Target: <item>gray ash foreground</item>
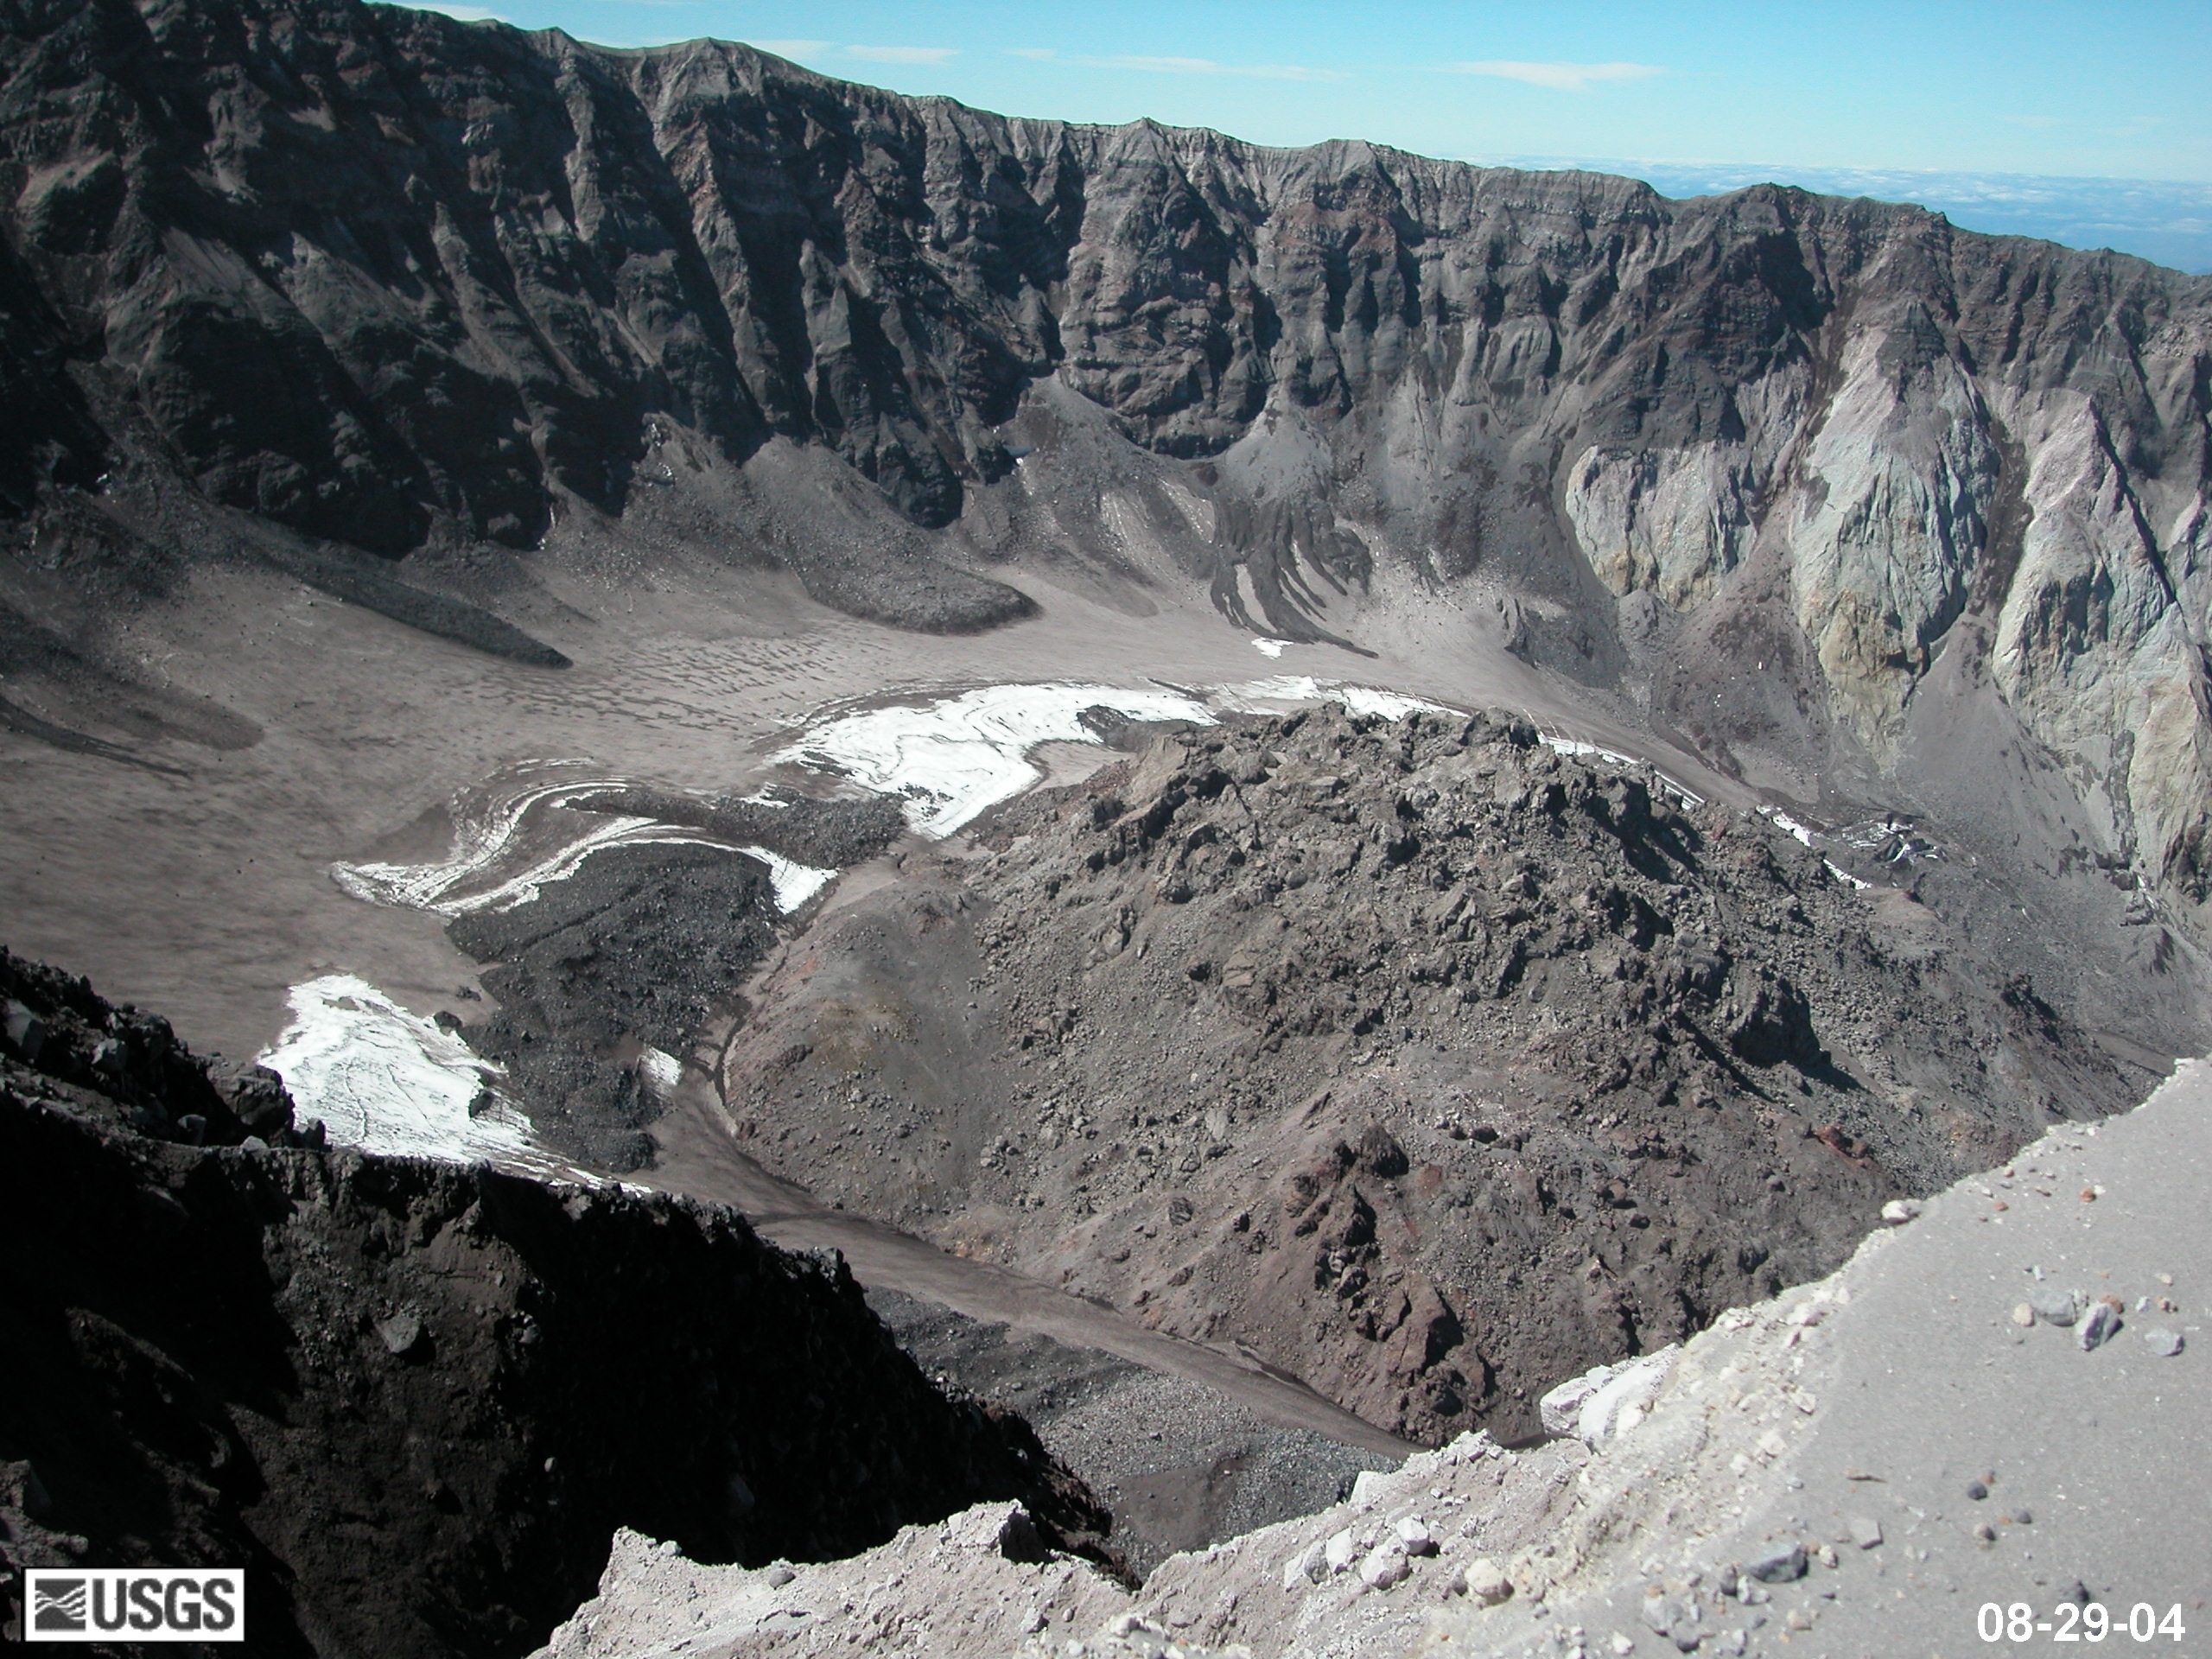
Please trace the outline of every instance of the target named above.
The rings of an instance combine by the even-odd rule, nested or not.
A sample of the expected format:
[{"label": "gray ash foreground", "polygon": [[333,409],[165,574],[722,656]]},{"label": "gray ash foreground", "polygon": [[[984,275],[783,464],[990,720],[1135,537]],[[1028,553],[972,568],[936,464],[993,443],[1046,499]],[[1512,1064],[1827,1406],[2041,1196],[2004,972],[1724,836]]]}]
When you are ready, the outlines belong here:
[{"label": "gray ash foreground", "polygon": [[[1108,1517],[1085,1489],[1045,1455],[1026,1423],[988,1402],[939,1392],[892,1342],[839,1260],[795,1256],[764,1245],[736,1213],[684,1200],[549,1186],[486,1171],[258,1142],[157,1020],[105,1008],[84,984],[4,957],[8,1041],[0,1052],[0,1552],[10,1565],[203,1563],[247,1567],[255,1651],[433,1656],[525,1653],[594,1590],[616,1525],[677,1540],[694,1559],[758,1562],[838,1557],[988,1497],[1020,1497],[1052,1540],[1099,1553]],[[111,1041],[107,1063],[87,1071],[76,1059]]]}]

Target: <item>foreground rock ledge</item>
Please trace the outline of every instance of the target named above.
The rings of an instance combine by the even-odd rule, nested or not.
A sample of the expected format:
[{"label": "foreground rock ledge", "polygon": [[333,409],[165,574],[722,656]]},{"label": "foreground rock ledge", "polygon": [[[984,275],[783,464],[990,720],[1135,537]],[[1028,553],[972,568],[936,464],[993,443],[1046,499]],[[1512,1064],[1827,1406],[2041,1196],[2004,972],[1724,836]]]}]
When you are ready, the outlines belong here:
[{"label": "foreground rock ledge", "polygon": [[[1010,1413],[934,1387],[890,1340],[837,1255],[795,1256],[763,1243],[737,1213],[684,1199],[541,1184],[485,1170],[246,1141],[238,1118],[215,1122],[213,1085],[158,1020],[108,1008],[84,984],[6,957],[4,988],[41,1025],[35,1065],[15,1033],[0,1052],[0,1544],[9,1567],[206,1563],[249,1568],[257,1643],[267,1651],[476,1656],[529,1651],[592,1590],[618,1525],[647,1529],[706,1560],[839,1557],[988,1497],[1020,1498],[1038,1540],[1097,1548],[1107,1516]],[[204,1147],[156,1136],[226,1131],[240,1144]],[[172,1096],[207,1111],[155,1110]]]},{"label": "foreground rock ledge", "polygon": [[[1966,1649],[1982,1600],[2096,1599],[2121,1611],[2139,1600],[2195,1623],[2212,1581],[2212,1525],[2201,1512],[2139,1503],[2142,1473],[2174,1480],[2207,1431],[2212,1393],[2192,1381],[2203,1285],[2212,1284],[2212,1227],[2190,1191],[2207,1146],[2212,1067],[2193,1061],[2136,1112],[2101,1127],[2057,1127],[2001,1168],[1940,1193],[1911,1224],[1874,1233],[1834,1276],[1724,1317],[1661,1363],[1645,1407],[1525,1451],[1475,1434],[1359,1481],[1347,1503],[1164,1562],[1133,1596],[1065,1558],[1018,1560],[1000,1545],[1011,1510],[983,1508],[844,1562],[762,1572],[698,1567],[642,1537],[619,1540],[600,1591],[545,1649],[557,1659],[620,1659],[666,1650],[751,1656],[876,1650],[925,1656],[1318,1656],[1331,1653],[1782,1653],[1811,1630],[1830,1653]],[[2088,1354],[2063,1331],[2018,1330],[2005,1315],[2024,1266],[2112,1287],[2136,1327]],[[2152,1325],[2185,1338],[2177,1355],[2146,1339]],[[2106,1189],[2094,1207],[2078,1200],[2085,1185]]]}]

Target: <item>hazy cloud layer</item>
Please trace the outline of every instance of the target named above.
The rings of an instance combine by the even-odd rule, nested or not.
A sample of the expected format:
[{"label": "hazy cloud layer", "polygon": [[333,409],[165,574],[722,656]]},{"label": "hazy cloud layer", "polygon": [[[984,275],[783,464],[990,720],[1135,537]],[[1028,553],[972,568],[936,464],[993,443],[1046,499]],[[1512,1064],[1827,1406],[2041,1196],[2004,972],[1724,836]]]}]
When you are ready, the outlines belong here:
[{"label": "hazy cloud layer", "polygon": [[1164,73],[1259,78],[1313,82],[1341,80],[1348,78],[1341,72],[1295,65],[1234,65],[1198,57],[1126,54],[1102,56],[1064,55],[1051,48],[1009,48],[1008,55],[1073,67]]},{"label": "hazy cloud layer", "polygon": [[2110,248],[2195,273],[2212,272],[2212,183],[1919,170],[1786,167],[1769,165],[1525,156],[1491,158],[1508,164],[1536,168],[1576,168],[1638,177],[1672,198],[1719,194],[1764,182],[1783,183],[1823,194],[1916,203],[1942,214],[1962,228],[1991,233],[2031,236],[2085,249]]},{"label": "hazy cloud layer", "polygon": [[1547,88],[1575,92],[1588,92],[1593,84],[1632,81],[1665,73],[1662,67],[1621,61],[1584,63],[1559,61],[1471,60],[1441,66],[1451,73],[1504,79]]},{"label": "hazy cloud layer", "polygon": [[958,48],[933,47],[856,45],[842,47],[843,55],[867,61],[893,64],[931,64],[941,63],[957,54]]}]

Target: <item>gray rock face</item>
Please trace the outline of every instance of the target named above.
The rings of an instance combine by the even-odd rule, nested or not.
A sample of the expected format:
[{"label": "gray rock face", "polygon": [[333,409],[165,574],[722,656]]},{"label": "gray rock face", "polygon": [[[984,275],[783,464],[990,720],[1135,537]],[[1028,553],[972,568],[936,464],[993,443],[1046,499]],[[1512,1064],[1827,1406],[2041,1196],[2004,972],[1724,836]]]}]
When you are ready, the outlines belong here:
[{"label": "gray rock face", "polygon": [[[1344,142],[1289,151],[1141,123],[1115,130],[1015,119],[830,81],[737,44],[704,41],[634,53],[343,0],[258,0],[226,8],[16,3],[0,49],[0,158],[12,186],[0,367],[10,440],[0,499],[26,511],[43,488],[174,456],[199,493],[302,531],[391,555],[442,537],[533,547],[569,504],[620,513],[695,465],[741,466],[791,442],[834,452],[919,526],[951,524],[1010,472],[1006,424],[1051,391],[1166,466],[1141,489],[1230,615],[1289,639],[1327,639],[1317,595],[1357,587],[1381,557],[1447,583],[1484,566],[1520,647],[1585,678],[1618,678],[1638,655],[1604,597],[1662,638],[1649,661],[1655,711],[1725,763],[1743,743],[1891,770],[1942,738],[1954,695],[1994,696],[2089,802],[2108,858],[2202,901],[2212,875],[2212,701],[2198,645],[2212,590],[2204,433],[2212,284],[2118,256],[1962,233],[1924,211],[1764,188],[1678,204],[1626,179],[1468,168]],[[1026,600],[916,542],[854,550],[792,511],[760,537],[832,604],[915,626],[982,626],[1026,613]],[[751,501],[831,488],[806,467],[774,460]],[[1096,491],[1070,533],[1107,536]]]}]

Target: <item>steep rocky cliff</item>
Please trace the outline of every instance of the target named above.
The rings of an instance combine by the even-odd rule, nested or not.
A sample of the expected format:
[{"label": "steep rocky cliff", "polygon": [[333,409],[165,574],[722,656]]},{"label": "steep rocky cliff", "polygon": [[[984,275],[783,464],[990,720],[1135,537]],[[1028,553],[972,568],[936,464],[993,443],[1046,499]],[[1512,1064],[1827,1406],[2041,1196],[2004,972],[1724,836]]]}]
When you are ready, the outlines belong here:
[{"label": "steep rocky cliff", "polygon": [[716,1207],[613,1191],[558,1189],[478,1169],[323,1151],[283,1128],[290,1105],[272,1077],[253,1071],[215,1080],[150,1016],[108,1008],[82,983],[0,954],[0,1560],[23,1566],[198,1564],[246,1567],[255,1651],[474,1656],[529,1651],[594,1587],[616,1526],[639,1526],[718,1560],[838,1557],[988,1497],[1020,1497],[1048,1537],[1071,1543],[1109,1524],[1089,1492],[1045,1455],[1026,1422],[984,1402],[939,1391],[892,1342],[839,1260],[790,1256],[760,1242],[741,1217]]},{"label": "steep rocky cliff", "polygon": [[[1920,779],[1961,701],[1994,707],[2061,764],[2086,805],[2098,861],[2200,902],[2212,877],[2212,746],[2202,650],[2212,575],[2206,490],[2212,285],[2120,256],[1961,233],[1924,211],[1764,188],[1681,203],[1619,178],[1473,168],[1351,143],[1268,150],[1204,132],[1016,120],[826,80],[741,46],[705,41],[635,53],[339,0],[224,6],[10,0],[0,14],[5,497],[16,511],[107,475],[111,512],[159,541],[158,476],[302,535],[396,556],[428,543],[534,547],[562,518],[632,513],[798,568],[818,594],[858,613],[936,628],[986,626],[1030,608],[982,559],[1037,554],[1007,524],[1112,556],[1151,534],[1229,614],[1292,639],[1351,638],[1323,603],[1388,563],[1503,613],[1510,642],[1585,683],[1618,688],[1725,766]],[[1052,439],[1068,406],[1103,419],[1118,450],[1027,519],[1015,452]],[[823,505],[841,486],[791,447],[836,455],[905,515],[858,534]]]}]

